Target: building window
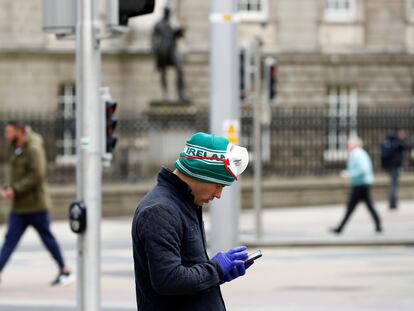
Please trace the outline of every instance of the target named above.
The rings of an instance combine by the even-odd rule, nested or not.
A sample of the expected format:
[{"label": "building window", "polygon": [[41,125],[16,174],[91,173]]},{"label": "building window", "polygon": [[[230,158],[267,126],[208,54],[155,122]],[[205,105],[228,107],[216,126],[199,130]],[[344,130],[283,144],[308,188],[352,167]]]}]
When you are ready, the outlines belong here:
[{"label": "building window", "polygon": [[329,114],[327,135],[326,146],[324,154],[325,161],[340,161],[346,159],[347,155],[346,145],[349,138],[357,135],[357,91],[355,87],[347,86],[330,86],[328,89],[328,94]]},{"label": "building window", "polygon": [[267,20],[268,4],[268,0],[238,0],[238,15],[241,21],[245,21],[260,22]]},{"label": "building window", "polygon": [[325,20],[333,22],[348,22],[354,20],[356,16],[356,0],[325,0]]},{"label": "building window", "polygon": [[56,161],[60,164],[74,164],[76,161],[76,99],[75,86],[72,82],[67,84],[63,84],[59,87],[58,100],[58,136],[56,144],[57,144],[57,157]]}]

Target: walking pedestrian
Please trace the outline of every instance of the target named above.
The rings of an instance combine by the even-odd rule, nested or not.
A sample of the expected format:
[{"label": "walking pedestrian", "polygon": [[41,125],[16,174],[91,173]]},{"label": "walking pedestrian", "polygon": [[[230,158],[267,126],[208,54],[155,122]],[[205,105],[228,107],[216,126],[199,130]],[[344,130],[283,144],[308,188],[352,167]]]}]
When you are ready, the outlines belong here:
[{"label": "walking pedestrian", "polygon": [[389,208],[393,210],[397,209],[398,203],[398,197],[399,179],[401,172],[403,161],[404,151],[413,148],[406,140],[407,136],[404,130],[396,128],[392,131],[384,140],[381,145],[380,153],[381,159],[381,165],[384,170],[386,170],[390,178],[390,187],[388,199],[389,199]]},{"label": "walking pedestrian", "polygon": [[229,282],[245,274],[247,267],[244,263],[248,256],[244,246],[237,247],[225,252],[220,252],[210,259],[207,254],[205,234],[202,217],[202,206],[215,198],[219,199],[225,186],[230,186],[245,169],[248,163],[248,153],[246,149],[232,144],[224,137],[202,133],[195,133],[187,142],[184,150],[176,161],[174,172],[162,167],[159,173],[157,185],[144,198],[137,207],[132,224],[132,233],[137,305],[140,311],[156,310],[161,311],[196,311],[226,310],[219,286],[225,282]]},{"label": "walking pedestrian", "polygon": [[345,179],[349,180],[351,185],[351,192],[344,217],[338,227],[331,230],[334,234],[340,234],[343,230],[347,222],[355,209],[355,208],[360,201],[364,201],[373,220],[374,220],[376,232],[382,232],[382,228],[380,218],[373,205],[370,192],[371,186],[374,180],[373,168],[371,160],[367,152],[362,147],[362,141],[358,137],[349,138],[347,145],[348,153],[347,169],[341,172],[340,176]]},{"label": "walking pedestrian", "polygon": [[11,144],[13,152],[10,159],[10,169],[9,184],[3,187],[1,191],[1,197],[11,201],[12,205],[11,211],[8,218],[8,226],[3,245],[0,252],[0,275],[10,257],[28,226],[32,226],[38,233],[43,243],[50,253],[57,264],[59,269],[57,276],[50,285],[67,285],[73,281],[73,276],[65,263],[59,246],[55,238],[50,229],[50,220],[48,211],[49,201],[46,185],[46,158],[42,139],[39,134],[32,132],[30,128],[26,127],[23,123],[11,121],[5,125],[5,138]]}]

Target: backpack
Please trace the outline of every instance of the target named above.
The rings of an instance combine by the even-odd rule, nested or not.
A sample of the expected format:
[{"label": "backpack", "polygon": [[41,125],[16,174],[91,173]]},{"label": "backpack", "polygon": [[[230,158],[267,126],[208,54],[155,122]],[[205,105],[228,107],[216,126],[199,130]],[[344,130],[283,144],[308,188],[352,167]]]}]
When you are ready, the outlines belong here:
[{"label": "backpack", "polygon": [[385,169],[389,168],[390,165],[394,155],[394,145],[391,140],[387,138],[382,143],[380,147],[380,151],[381,167]]}]

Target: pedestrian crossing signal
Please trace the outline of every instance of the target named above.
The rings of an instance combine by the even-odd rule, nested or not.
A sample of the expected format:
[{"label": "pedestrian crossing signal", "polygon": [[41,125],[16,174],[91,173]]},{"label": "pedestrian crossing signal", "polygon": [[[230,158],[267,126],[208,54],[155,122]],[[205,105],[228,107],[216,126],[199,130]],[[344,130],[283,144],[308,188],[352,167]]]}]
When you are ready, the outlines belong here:
[{"label": "pedestrian crossing signal", "polygon": [[117,120],[114,116],[117,106],[117,102],[107,100],[109,101],[105,101],[106,121],[105,127],[106,133],[106,152],[108,153],[112,153],[115,148],[117,141],[117,137],[113,136],[117,125]]}]

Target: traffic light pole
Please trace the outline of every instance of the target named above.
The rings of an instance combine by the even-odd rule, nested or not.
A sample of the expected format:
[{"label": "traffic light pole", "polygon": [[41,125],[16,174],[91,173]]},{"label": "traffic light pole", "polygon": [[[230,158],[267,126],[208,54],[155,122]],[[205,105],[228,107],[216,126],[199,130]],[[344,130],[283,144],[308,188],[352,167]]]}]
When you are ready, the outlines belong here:
[{"label": "traffic light pole", "polygon": [[256,239],[259,241],[262,237],[263,233],[262,214],[262,209],[263,205],[262,200],[262,150],[263,146],[262,141],[262,116],[263,110],[261,94],[261,72],[260,68],[261,64],[261,56],[260,45],[258,41],[254,40],[251,45],[251,49],[255,59],[255,72],[256,70],[253,92],[253,105],[254,109],[253,122],[253,133],[254,139],[253,143],[254,153],[254,167],[253,190],[253,205],[255,213],[255,219]]},{"label": "traffic light pole", "polygon": [[[239,119],[239,87],[238,70],[239,72],[238,22],[236,16],[236,1],[230,0],[211,0],[210,25],[210,41],[211,45],[210,60],[210,129],[213,134],[225,135],[225,124],[229,122],[233,122],[237,123]],[[223,192],[221,199],[212,202],[210,211],[212,220],[212,251],[215,252],[222,250],[226,250],[238,243],[238,230],[240,199],[240,184],[236,181],[231,187],[227,187]]]},{"label": "traffic light pole", "polygon": [[80,311],[100,311],[100,231],[101,209],[101,186],[102,168],[101,159],[102,141],[101,137],[103,108],[101,104],[99,92],[100,82],[101,62],[98,21],[98,0],[78,0],[78,18],[76,28],[76,78],[77,116],[76,120],[77,138],[77,199],[84,202],[87,212],[87,224],[85,232],[78,235],[78,255],[77,298]]}]

